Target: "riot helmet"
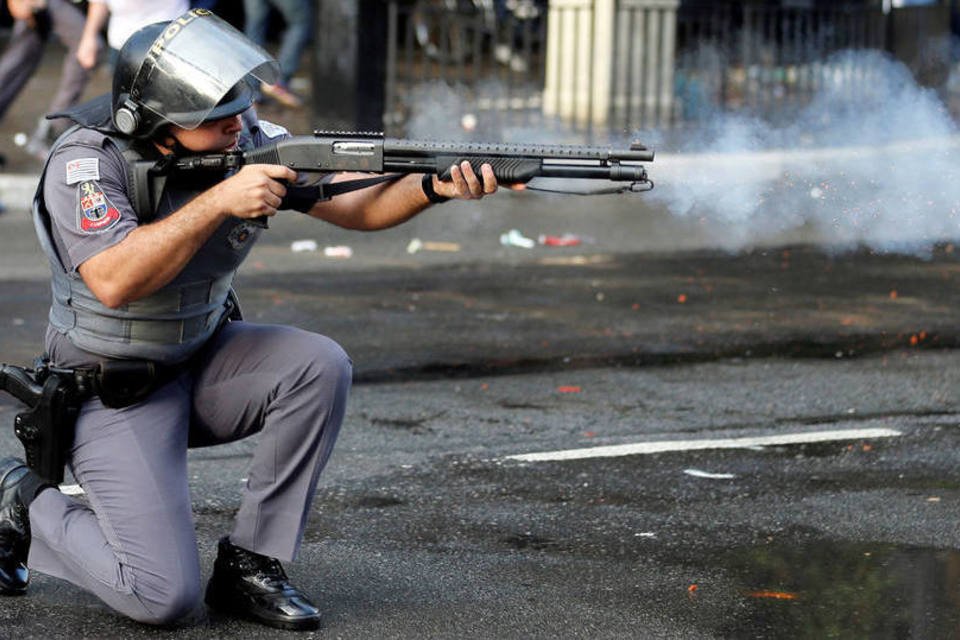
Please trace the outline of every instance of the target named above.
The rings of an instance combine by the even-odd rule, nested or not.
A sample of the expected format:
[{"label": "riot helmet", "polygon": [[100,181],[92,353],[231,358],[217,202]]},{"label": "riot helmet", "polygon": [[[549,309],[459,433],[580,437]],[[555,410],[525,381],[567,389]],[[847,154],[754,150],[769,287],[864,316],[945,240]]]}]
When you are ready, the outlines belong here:
[{"label": "riot helmet", "polygon": [[151,24],[132,34],[119,53],[114,74],[112,96],[112,118],[117,131],[138,138],[151,138],[164,124],[173,124],[186,129],[194,129],[203,123],[241,113],[252,105],[253,96],[247,76],[269,84],[275,83],[279,75],[279,65],[269,54],[230,25],[206,9],[194,9],[173,20]]}]

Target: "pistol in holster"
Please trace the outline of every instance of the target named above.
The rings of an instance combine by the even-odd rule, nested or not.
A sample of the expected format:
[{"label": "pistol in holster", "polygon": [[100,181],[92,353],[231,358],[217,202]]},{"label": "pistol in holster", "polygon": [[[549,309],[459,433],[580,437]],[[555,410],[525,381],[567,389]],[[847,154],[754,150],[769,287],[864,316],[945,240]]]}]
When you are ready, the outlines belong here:
[{"label": "pistol in holster", "polygon": [[60,484],[63,480],[67,452],[72,444],[75,425],[82,402],[89,394],[83,389],[78,388],[77,382],[68,374],[51,370],[46,362],[38,359],[34,370],[0,363],[0,389],[8,392],[27,406],[27,410],[16,415],[14,422],[14,432],[23,445],[28,466],[50,483]]},{"label": "pistol in holster", "polygon": [[105,407],[123,408],[137,403],[147,398],[156,388],[172,379],[179,373],[179,369],[166,367],[150,361],[103,361],[93,368],[64,369],[52,366],[44,356],[35,361],[33,370],[0,363],[0,390],[6,391],[28,406],[28,410],[16,415],[14,423],[15,434],[24,446],[27,465],[50,483],[59,484],[63,481],[67,453],[72,446],[76,422],[83,402],[96,395]]}]

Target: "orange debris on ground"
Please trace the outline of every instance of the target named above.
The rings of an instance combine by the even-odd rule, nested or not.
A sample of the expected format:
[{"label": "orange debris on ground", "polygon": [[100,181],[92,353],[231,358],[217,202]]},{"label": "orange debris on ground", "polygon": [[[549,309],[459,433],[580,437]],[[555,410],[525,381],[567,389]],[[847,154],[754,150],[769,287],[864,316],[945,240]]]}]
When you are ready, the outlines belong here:
[{"label": "orange debris on ground", "polygon": [[794,600],[798,599],[798,595],[794,593],[779,591],[774,591],[763,590],[759,591],[754,591],[747,594],[749,597],[766,599],[787,600]]},{"label": "orange debris on ground", "polygon": [[570,386],[565,385],[557,387],[557,391],[560,393],[580,393],[583,389],[579,386],[574,386],[570,385]]}]

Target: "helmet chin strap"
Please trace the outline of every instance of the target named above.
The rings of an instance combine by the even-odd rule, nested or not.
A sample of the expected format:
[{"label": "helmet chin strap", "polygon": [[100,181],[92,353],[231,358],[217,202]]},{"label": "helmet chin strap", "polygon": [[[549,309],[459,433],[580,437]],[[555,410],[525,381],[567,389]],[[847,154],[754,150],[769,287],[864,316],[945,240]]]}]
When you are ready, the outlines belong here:
[{"label": "helmet chin strap", "polygon": [[[169,126],[164,128],[162,135],[156,136],[154,142],[165,154],[168,153],[177,157],[192,155],[197,153],[185,147],[171,131]],[[168,144],[168,141],[172,141],[172,144]]]}]

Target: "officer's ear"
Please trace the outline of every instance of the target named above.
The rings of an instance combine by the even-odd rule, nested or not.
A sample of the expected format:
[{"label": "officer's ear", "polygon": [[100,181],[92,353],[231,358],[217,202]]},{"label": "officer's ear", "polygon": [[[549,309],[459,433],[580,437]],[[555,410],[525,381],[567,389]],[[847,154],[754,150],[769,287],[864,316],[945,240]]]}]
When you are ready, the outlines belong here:
[{"label": "officer's ear", "polygon": [[158,129],[152,139],[156,145],[167,151],[172,152],[178,147],[178,141],[172,132],[172,125],[165,125]]}]

